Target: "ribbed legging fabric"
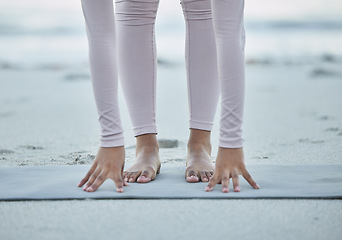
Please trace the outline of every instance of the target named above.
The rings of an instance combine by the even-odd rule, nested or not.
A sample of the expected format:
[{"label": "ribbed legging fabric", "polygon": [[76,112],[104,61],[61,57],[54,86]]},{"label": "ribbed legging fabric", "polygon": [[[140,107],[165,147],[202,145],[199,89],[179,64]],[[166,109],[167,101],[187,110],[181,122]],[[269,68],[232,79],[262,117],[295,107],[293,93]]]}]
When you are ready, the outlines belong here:
[{"label": "ribbed legging fabric", "polygon": [[[150,133],[157,133],[156,120],[156,67],[157,63],[154,27],[159,0],[115,0],[115,13],[114,12],[113,0],[82,0],[82,6],[85,19],[89,46],[90,65],[93,89],[98,112],[101,129],[100,147],[107,147],[124,146],[123,132],[120,121],[117,95],[118,89],[118,78],[120,80],[134,129],[135,136]],[[211,131],[219,96],[221,97],[220,141],[219,146],[226,148],[237,148],[242,147],[242,130],[244,95],[244,52],[245,36],[243,24],[243,18],[244,0],[181,0],[186,26],[186,60],[190,119],[189,128]]]}]

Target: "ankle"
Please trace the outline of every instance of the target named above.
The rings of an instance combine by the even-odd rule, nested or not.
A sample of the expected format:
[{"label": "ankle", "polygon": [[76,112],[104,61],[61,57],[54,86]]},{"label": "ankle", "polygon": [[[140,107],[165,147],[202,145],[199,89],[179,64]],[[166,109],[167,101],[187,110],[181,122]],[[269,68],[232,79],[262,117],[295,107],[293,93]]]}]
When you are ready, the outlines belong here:
[{"label": "ankle", "polygon": [[136,137],[136,148],[137,150],[149,148],[147,149],[159,149],[159,145],[156,136],[156,134],[143,134],[145,135],[140,135]]},{"label": "ankle", "polygon": [[201,148],[203,148],[204,146],[205,149],[210,151],[211,149],[211,145],[210,136],[211,132],[203,130],[194,129],[190,129],[190,134],[187,146],[188,146],[188,149]]}]

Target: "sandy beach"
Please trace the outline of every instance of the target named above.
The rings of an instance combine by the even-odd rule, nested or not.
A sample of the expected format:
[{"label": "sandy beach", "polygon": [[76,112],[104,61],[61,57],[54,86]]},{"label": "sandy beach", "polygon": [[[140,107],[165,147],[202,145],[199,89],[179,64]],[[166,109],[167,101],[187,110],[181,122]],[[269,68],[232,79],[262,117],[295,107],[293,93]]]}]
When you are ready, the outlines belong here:
[{"label": "sandy beach", "polygon": [[[244,239],[339,239],[342,232],[339,227],[342,217],[340,200],[207,200],[107,200],[0,202],[0,230],[4,239],[17,239],[25,237],[31,239],[91,239],[95,237],[126,239],[136,238],[145,239],[184,239],[188,237],[222,239],[228,236]],[[275,164],[342,164],[342,112],[340,107],[342,82],[337,62],[325,65],[322,61],[320,75],[316,66],[254,63],[247,64],[246,106],[244,127],[246,164],[270,163]],[[97,149],[99,129],[88,68],[78,69],[63,67],[45,67],[47,68],[25,69],[2,68],[0,72],[1,85],[0,94],[0,140],[0,166],[66,165],[91,164]],[[159,63],[158,114],[159,139],[177,140],[179,147],[161,148],[162,164],[176,164],[185,166],[188,113],[184,67]],[[134,140],[127,111],[120,93],[122,117],[127,147],[127,163],[134,161]],[[218,117],[213,132],[214,161],[216,153],[218,133]]]},{"label": "sandy beach", "polygon": [[[247,64],[247,71],[244,134],[247,163],[318,164],[342,164],[342,151],[340,147],[342,142],[342,112],[340,107],[341,101],[342,74],[338,62],[321,68],[334,73],[336,75],[312,75],[317,70],[315,66],[289,66],[277,64]],[[21,70],[2,69],[0,96],[1,104],[0,121],[1,147],[1,166],[17,166],[50,164],[91,164],[97,149],[99,129],[95,104],[93,98],[88,68],[83,69]],[[159,65],[157,97],[157,110],[158,138],[178,142],[178,147],[160,149],[163,163],[183,164],[186,156],[186,143],[188,135],[188,117],[187,92],[184,66],[169,66]],[[131,124],[123,98],[120,91],[121,115],[125,136],[128,163],[134,159],[134,140]],[[215,159],[217,147],[219,121],[219,109],[218,109],[212,134],[213,152],[213,159]]]},{"label": "sandy beach", "polygon": [[[254,164],[342,165],[342,62],[341,5],[340,1],[309,0],[280,2],[276,4],[270,0],[262,0],[257,2],[246,1],[246,98],[244,124],[244,138],[246,168]],[[34,0],[27,2],[13,0],[0,2],[0,167],[11,166],[74,165],[90,165],[94,160],[99,141],[99,127],[87,60],[87,42],[80,2],[64,0],[53,2]],[[241,199],[214,200],[194,199],[182,200],[159,199],[155,200],[80,200],[58,201],[0,201],[0,240],[29,239],[180,239],[198,238],[203,239],[305,239],[341,239],[342,200],[302,199]],[[156,27],[158,53],[157,110],[158,138],[161,142],[160,156],[163,165],[185,166],[187,137],[189,133],[186,77],[184,58],[184,38],[185,26],[179,2],[161,0]],[[126,164],[132,163],[135,157],[134,140],[132,127],[121,91],[119,97],[121,115],[126,145]],[[213,161],[216,157],[218,144],[219,112],[218,108],[212,133]]]}]

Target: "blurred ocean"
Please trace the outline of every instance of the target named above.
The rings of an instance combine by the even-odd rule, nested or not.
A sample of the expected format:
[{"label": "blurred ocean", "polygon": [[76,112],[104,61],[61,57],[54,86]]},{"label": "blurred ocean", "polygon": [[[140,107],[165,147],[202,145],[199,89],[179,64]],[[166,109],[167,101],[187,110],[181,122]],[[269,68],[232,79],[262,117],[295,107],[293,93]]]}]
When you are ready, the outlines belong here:
[{"label": "blurred ocean", "polygon": [[[247,36],[246,49],[246,58],[248,62],[266,63],[271,62],[291,64],[308,64],[320,61],[342,61],[342,0],[245,0],[245,24]],[[88,61],[85,29],[80,0],[61,0],[57,1],[35,0],[24,1],[20,0],[0,0],[0,68],[40,68],[49,67],[56,68],[84,66]],[[182,62],[184,57],[184,49],[185,27],[179,0],[161,0],[157,20],[156,29],[159,60],[173,63]]]}]

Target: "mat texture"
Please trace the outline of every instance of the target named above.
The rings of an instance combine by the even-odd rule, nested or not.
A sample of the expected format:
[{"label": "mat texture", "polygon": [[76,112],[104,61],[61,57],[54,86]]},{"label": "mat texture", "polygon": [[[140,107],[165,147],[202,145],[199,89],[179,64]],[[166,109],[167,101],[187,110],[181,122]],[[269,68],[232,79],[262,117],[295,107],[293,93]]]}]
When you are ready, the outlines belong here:
[{"label": "mat texture", "polygon": [[0,167],[0,200],[10,200],[69,199],[132,199],[187,198],[288,198],[342,198],[342,165],[248,165],[247,167],[254,179],[262,188],[258,190],[253,189],[240,175],[240,182],[241,192],[236,193],[232,191],[232,184],[230,184],[230,193],[221,193],[221,185],[217,185],[212,192],[205,192],[204,189],[207,183],[187,183],[184,178],[184,173],[185,167],[164,164],[161,169],[161,173],[156,180],[148,184],[131,183],[126,187],[124,193],[116,193],[114,184],[111,180],[107,180],[96,192],[91,193],[85,192],[76,186],[79,181],[85,174],[88,170],[90,166],[48,166],[26,167]]}]

